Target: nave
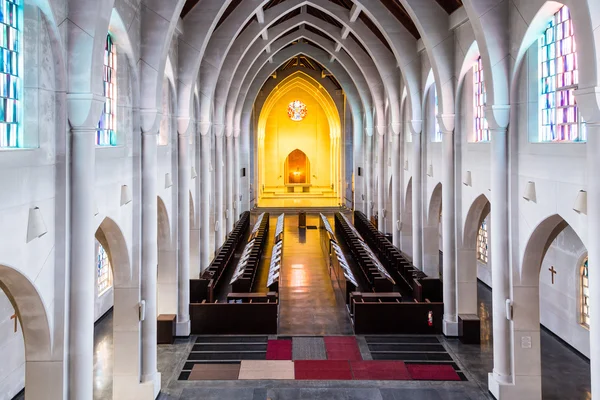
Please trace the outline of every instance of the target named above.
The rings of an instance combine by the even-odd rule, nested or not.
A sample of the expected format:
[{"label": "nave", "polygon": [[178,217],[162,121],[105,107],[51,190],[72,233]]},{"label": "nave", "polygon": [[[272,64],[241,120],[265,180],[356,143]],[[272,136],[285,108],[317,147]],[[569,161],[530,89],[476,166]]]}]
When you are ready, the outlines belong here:
[{"label": "nave", "polygon": [[[177,339],[173,345],[160,345],[158,363],[163,379],[163,392],[158,399],[229,399],[233,400],[320,399],[340,398],[361,400],[434,399],[491,399],[486,389],[487,374],[493,363],[492,344],[493,340],[492,323],[491,289],[480,281],[478,287],[478,313],[481,320],[481,345],[462,344],[459,340],[438,336],[440,341],[465,374],[467,382],[444,382],[442,386],[432,382],[380,381],[373,387],[373,382],[345,381],[308,382],[296,381],[227,381],[181,381],[181,375],[190,352],[198,337],[193,335],[188,339]],[[353,333],[340,289],[330,277],[318,239],[318,229],[301,229],[297,227],[297,215],[287,215],[285,227],[286,242],[281,293],[281,307],[278,334],[268,337],[301,337],[314,340],[324,336],[345,335]],[[589,361],[546,330],[541,330],[542,358],[542,380],[543,400],[590,400]],[[112,399],[112,310],[97,323],[95,330],[95,375],[94,400]],[[364,359],[373,358],[364,336],[356,336]],[[319,216],[308,214],[307,227],[318,226]],[[266,282],[264,268],[258,281],[260,286]],[[271,223],[278,219],[272,215]],[[274,245],[270,239],[268,249]]]}]

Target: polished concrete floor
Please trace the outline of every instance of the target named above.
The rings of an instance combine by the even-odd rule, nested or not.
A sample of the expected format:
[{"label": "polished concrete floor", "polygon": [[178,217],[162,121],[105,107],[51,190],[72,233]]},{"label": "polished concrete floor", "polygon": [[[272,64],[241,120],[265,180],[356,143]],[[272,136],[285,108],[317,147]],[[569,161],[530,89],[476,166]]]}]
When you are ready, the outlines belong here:
[{"label": "polished concrete floor", "polygon": [[[298,228],[298,215],[288,215],[285,219],[284,232],[283,261],[279,293],[280,303],[279,334],[300,335],[350,335],[354,332],[342,297],[335,294],[329,274],[329,270],[322,252],[320,244],[320,234],[318,229]],[[307,226],[319,227],[319,217],[315,215],[307,215]]]},{"label": "polished concrete floor", "polygon": [[290,207],[294,208],[329,207],[335,207],[339,206],[340,201],[338,197],[329,197],[322,196],[318,197],[307,197],[285,198],[260,198],[257,203],[259,207]]}]

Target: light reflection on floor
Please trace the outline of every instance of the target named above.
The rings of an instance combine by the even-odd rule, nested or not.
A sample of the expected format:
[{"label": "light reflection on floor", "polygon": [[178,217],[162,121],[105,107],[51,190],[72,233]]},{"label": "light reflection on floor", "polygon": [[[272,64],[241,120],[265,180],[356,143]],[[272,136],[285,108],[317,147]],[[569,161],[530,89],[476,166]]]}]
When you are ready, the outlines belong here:
[{"label": "light reflection on floor", "polygon": [[339,197],[329,197],[309,198],[296,197],[292,198],[262,198],[258,200],[258,207],[288,207],[292,208],[305,207],[338,207],[340,202]]}]

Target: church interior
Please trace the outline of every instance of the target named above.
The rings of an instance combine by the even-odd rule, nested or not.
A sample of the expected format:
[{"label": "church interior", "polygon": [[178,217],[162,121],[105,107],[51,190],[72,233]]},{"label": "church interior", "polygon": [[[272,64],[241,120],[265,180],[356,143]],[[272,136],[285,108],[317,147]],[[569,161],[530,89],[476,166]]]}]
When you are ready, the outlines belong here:
[{"label": "church interior", "polygon": [[0,400],[173,400],[182,399],[271,400],[452,400],[590,400],[600,389],[600,276],[594,268],[600,257],[600,4],[593,0],[0,0]]}]

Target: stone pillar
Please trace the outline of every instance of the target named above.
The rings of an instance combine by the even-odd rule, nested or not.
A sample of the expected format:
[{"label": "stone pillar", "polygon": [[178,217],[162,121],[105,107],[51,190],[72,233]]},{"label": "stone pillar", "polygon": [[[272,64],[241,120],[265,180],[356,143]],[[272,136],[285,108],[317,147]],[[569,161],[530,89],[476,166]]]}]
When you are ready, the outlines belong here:
[{"label": "stone pillar", "polygon": [[492,279],[493,333],[494,367],[493,372],[489,377],[489,383],[490,391],[494,394],[500,393],[494,389],[503,384],[512,384],[511,345],[511,323],[506,316],[506,300],[510,298],[509,224],[508,179],[509,175],[508,162],[508,143],[507,130],[509,119],[509,106],[486,106],[485,111],[491,134],[491,206],[491,247]]},{"label": "stone pillar", "polygon": [[587,176],[587,210],[588,232],[588,251],[590,302],[590,353],[591,387],[592,398],[600,398],[600,273],[598,269],[600,265],[600,249],[597,245],[600,241],[600,177],[598,173],[600,169],[600,158],[598,154],[600,147],[600,87],[591,87],[578,90],[574,93],[582,115],[587,124],[587,164],[589,172]]},{"label": "stone pillar", "polygon": [[377,167],[377,173],[378,189],[377,194],[378,230],[385,233],[385,218],[384,214],[386,195],[385,168],[386,164],[385,153],[385,126],[377,126],[377,133],[378,151],[377,160],[378,158]]},{"label": "stone pillar", "polygon": [[69,399],[91,399],[93,394],[94,354],[94,313],[96,276],[93,261],[95,257],[94,239],[95,145],[97,126],[104,99],[90,94],[67,96],[71,127],[71,196],[70,235],[69,302],[68,337]]},{"label": "stone pillar", "polygon": [[422,180],[423,176],[421,156],[421,131],[412,130],[413,167],[412,182],[412,228],[413,264],[418,269],[423,269],[422,261],[423,249],[423,229],[422,196]]},{"label": "stone pillar", "polygon": [[216,209],[215,226],[215,251],[219,249],[222,245],[224,243],[226,230],[224,218],[224,186],[225,174],[223,140],[223,134],[224,126],[215,124],[213,127],[216,141],[215,152],[214,174],[215,180],[215,203]]},{"label": "stone pillar", "polygon": [[[354,208],[363,212],[365,212],[365,202],[364,179],[365,172],[363,159],[364,155],[363,148],[363,144],[362,115],[357,113],[357,115],[353,114],[353,159],[354,199]],[[361,176],[358,175],[358,167],[362,170]]]},{"label": "stone pillar", "polygon": [[446,336],[458,336],[457,303],[457,280],[456,259],[455,184],[454,132],[454,115],[442,115],[438,117],[440,127],[443,133],[442,140],[442,219],[443,242],[442,244],[443,250],[443,290],[444,312],[443,331]]},{"label": "stone pillar", "polygon": [[234,167],[235,163],[234,154],[234,140],[232,127],[228,126],[226,129],[225,141],[226,139],[226,201],[225,205],[226,217],[226,231],[223,233],[227,234],[233,230],[234,214],[233,205],[234,201],[233,197],[234,193]]},{"label": "stone pillar", "polygon": [[[161,383],[160,374],[157,370],[157,277],[158,253],[157,238],[158,232],[157,213],[157,147],[158,125],[159,117],[155,111],[153,115],[155,122],[147,124],[151,127],[144,131],[145,124],[143,124],[142,143],[142,262],[141,297],[145,304],[145,317],[142,323],[142,382],[153,385],[155,396],[159,393]],[[152,115],[147,117],[152,120]]]},{"label": "stone pillar", "polygon": [[374,138],[372,129],[367,128],[365,131],[365,175],[366,197],[367,202],[366,207],[366,216],[370,219],[373,214],[373,171],[372,167],[373,153],[373,142]]},{"label": "stone pillar", "polygon": [[190,198],[191,163],[189,157],[190,152],[189,149],[190,129],[193,125],[188,118],[179,118],[178,123],[178,234],[178,300],[176,336],[189,336],[191,327],[189,314],[190,294]]},{"label": "stone pillar", "polygon": [[239,138],[240,131],[234,131],[234,161],[233,174],[234,178],[233,201],[233,209],[231,213],[233,222],[235,224],[241,211],[240,212],[241,205],[240,198],[240,173],[241,169],[240,164],[240,136]]},{"label": "stone pillar", "polygon": [[211,160],[211,137],[209,134],[210,126],[210,122],[200,122],[201,144],[200,167],[201,183],[200,210],[201,216],[200,220],[201,228],[201,271],[204,271],[210,264],[212,252],[210,248],[210,244],[211,226],[210,222],[211,174],[210,170]]},{"label": "stone pillar", "polygon": [[392,170],[392,212],[391,219],[392,223],[393,243],[395,247],[400,248],[400,223],[401,217],[400,213],[401,203],[401,193],[402,193],[400,160],[401,156],[400,145],[400,124],[392,124],[392,150],[391,154]]}]

